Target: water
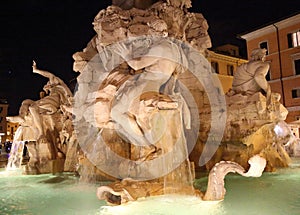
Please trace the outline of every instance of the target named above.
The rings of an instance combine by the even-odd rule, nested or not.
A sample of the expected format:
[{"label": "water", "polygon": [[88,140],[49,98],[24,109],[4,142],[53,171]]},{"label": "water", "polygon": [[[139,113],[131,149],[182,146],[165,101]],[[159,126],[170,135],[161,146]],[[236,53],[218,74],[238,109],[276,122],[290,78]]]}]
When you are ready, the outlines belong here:
[{"label": "water", "polygon": [[[218,202],[205,202],[190,196],[170,196],[172,195],[144,199],[124,205],[118,206],[107,206],[104,201],[99,201],[96,196],[96,189],[101,184],[85,184],[78,182],[78,178],[70,174],[56,175],[42,175],[28,176],[10,173],[9,177],[4,171],[4,168],[0,173],[0,214],[19,215],[19,214],[26,215],[88,215],[194,215],[198,214],[221,215],[300,215],[300,159],[296,159],[290,168],[279,170],[275,173],[264,173],[262,177],[258,178],[245,178],[238,175],[231,174],[226,176],[225,183],[227,191],[224,201]],[[202,190],[206,188],[207,178],[196,179],[195,186]]]},{"label": "water", "polygon": [[105,203],[98,200],[95,193],[98,185],[91,185],[79,183],[77,178],[71,175],[65,174],[61,176],[55,176],[50,174],[29,176],[16,174],[12,175],[10,171],[8,176],[4,171],[0,175],[0,215],[50,215],[95,215]]},{"label": "water", "polygon": [[23,152],[24,146],[24,142],[22,141],[18,141],[14,140],[10,151],[10,155],[8,161],[7,168],[8,170],[12,170],[19,169],[21,167],[22,161]]}]

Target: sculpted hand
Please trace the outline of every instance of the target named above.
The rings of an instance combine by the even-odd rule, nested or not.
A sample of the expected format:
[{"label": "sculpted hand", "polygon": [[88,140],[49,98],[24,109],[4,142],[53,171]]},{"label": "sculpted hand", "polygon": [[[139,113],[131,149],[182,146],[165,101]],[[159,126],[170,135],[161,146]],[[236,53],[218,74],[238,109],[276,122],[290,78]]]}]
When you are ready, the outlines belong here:
[{"label": "sculpted hand", "polygon": [[33,72],[33,73],[37,73],[37,66],[35,61],[33,59],[33,66],[32,64]]},{"label": "sculpted hand", "polygon": [[126,61],[130,60],[131,58],[131,47],[127,47],[124,43],[120,42],[115,44],[114,45],[113,49],[115,53],[119,55]]}]

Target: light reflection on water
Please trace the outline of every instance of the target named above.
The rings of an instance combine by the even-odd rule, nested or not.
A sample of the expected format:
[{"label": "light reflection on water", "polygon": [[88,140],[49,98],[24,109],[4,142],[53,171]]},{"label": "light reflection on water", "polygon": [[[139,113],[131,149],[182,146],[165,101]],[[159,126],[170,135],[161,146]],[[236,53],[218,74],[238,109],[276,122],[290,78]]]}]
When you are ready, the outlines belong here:
[{"label": "light reflection on water", "polygon": [[219,215],[224,214],[223,207],[219,202],[206,202],[202,201],[198,198],[190,196],[185,196],[167,195],[169,196],[151,197],[146,199],[142,199],[136,202],[132,202],[125,205],[117,206],[105,206],[101,208],[100,215],[178,215],[195,215],[202,214]]},{"label": "light reflection on water", "polygon": [[[87,184],[79,183],[76,177],[70,174],[56,175],[43,175],[27,176],[16,173],[8,175],[4,173],[4,169],[0,173],[0,215],[19,215],[17,214],[28,215],[91,215],[183,215],[205,214],[214,215],[262,215],[277,214],[300,215],[300,159],[289,168],[280,170],[275,173],[264,173],[262,177],[258,178],[246,178],[232,174],[227,176],[225,180],[225,184],[227,191],[224,201],[216,203],[204,202],[197,198],[188,196],[167,196],[155,197],[144,199],[121,206],[107,206],[104,201],[99,201],[96,196],[96,190],[99,184]],[[196,179],[195,186],[202,190],[206,188],[207,178]]]}]

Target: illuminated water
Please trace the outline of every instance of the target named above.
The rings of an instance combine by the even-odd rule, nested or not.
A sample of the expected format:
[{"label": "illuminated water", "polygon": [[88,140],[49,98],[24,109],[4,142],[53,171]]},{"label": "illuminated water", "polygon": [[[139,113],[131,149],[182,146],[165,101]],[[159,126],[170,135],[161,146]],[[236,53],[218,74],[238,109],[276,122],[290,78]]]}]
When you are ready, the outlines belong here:
[{"label": "illuminated water", "polygon": [[[287,169],[280,170],[275,173],[264,173],[261,178],[246,178],[236,175],[228,175],[225,182],[227,191],[224,201],[217,203],[205,202],[193,197],[167,196],[145,199],[122,206],[113,207],[107,206],[104,201],[99,201],[96,197],[96,189],[100,184],[90,185],[79,183],[76,177],[69,174],[65,174],[60,176],[48,175],[27,176],[15,174],[9,176],[4,173],[4,168],[0,173],[0,214],[15,215],[21,214],[26,215],[108,215],[189,215],[204,214],[219,215],[300,215],[300,161],[298,158],[293,165]],[[206,187],[206,178],[196,180],[196,186],[202,189]]]},{"label": "illuminated water", "polygon": [[22,141],[18,141],[14,140],[10,151],[10,155],[8,159],[7,169],[13,170],[15,169],[19,169],[21,166],[22,162],[22,158],[24,146],[24,142]]}]

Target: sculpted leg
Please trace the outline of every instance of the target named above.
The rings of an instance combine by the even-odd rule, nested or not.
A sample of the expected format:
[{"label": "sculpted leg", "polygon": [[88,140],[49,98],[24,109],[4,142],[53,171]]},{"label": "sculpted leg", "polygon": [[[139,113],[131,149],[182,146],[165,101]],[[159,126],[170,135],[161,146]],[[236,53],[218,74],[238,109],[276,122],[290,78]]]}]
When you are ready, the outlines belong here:
[{"label": "sculpted leg", "polygon": [[43,128],[42,123],[42,119],[41,121],[40,115],[38,111],[38,107],[34,105],[29,107],[30,114],[32,115],[33,121],[34,124],[38,131],[37,138],[39,139],[44,136]]}]

